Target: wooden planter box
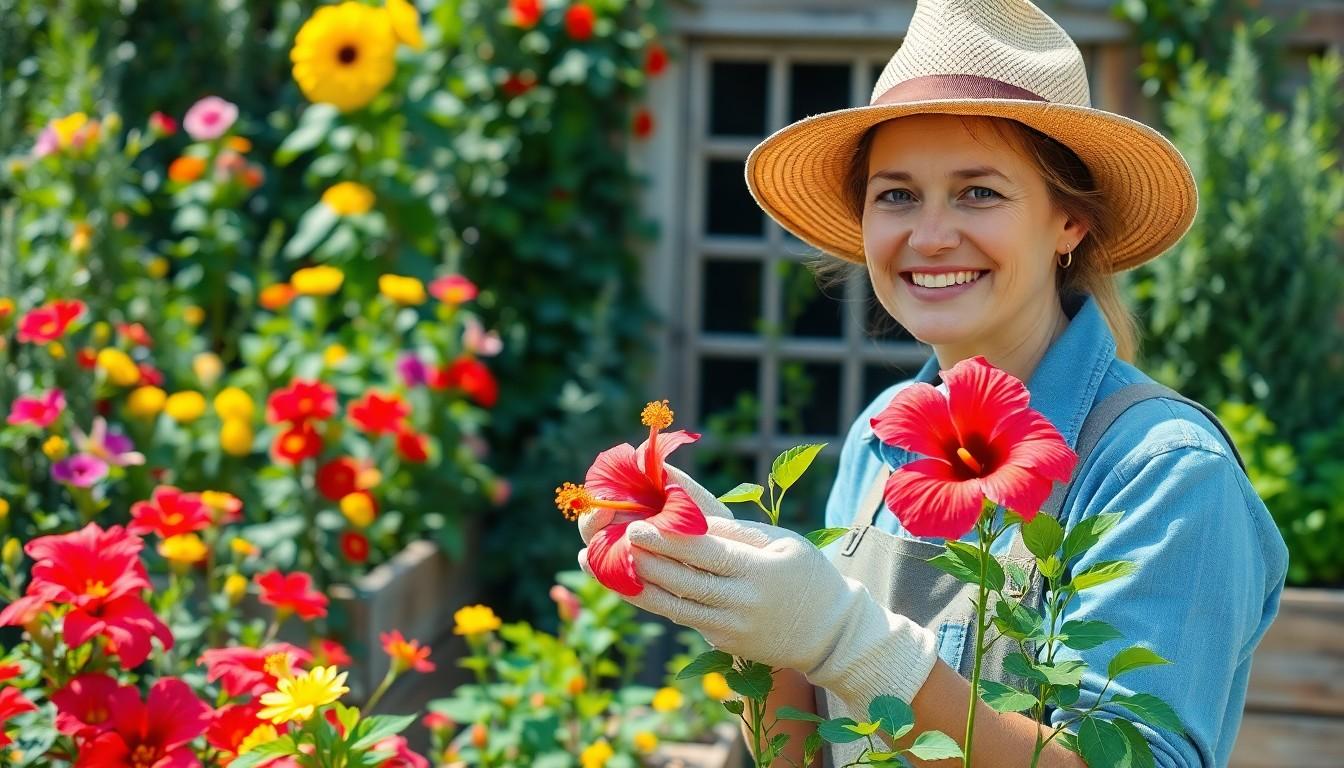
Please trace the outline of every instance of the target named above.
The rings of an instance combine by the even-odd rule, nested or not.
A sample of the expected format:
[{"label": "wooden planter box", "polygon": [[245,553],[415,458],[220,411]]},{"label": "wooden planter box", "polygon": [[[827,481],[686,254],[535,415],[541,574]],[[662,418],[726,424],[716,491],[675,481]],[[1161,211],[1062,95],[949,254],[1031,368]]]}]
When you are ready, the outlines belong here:
[{"label": "wooden planter box", "polygon": [[1230,764],[1235,768],[1337,768],[1344,765],[1344,590],[1286,588],[1282,596],[1279,614],[1254,654],[1243,722]]},{"label": "wooden planter box", "polygon": [[713,730],[714,741],[706,743],[665,742],[644,762],[648,768],[739,768],[749,764],[740,729],[735,723],[722,723]]}]

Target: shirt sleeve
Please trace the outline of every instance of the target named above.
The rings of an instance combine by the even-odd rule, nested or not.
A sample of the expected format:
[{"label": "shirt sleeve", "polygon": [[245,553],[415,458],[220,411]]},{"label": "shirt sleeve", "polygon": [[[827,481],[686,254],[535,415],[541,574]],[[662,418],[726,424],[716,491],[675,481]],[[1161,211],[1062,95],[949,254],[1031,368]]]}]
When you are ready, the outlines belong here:
[{"label": "shirt sleeve", "polygon": [[[1148,693],[1168,702],[1185,726],[1185,735],[1151,727],[1122,706],[1106,704],[1097,711],[1133,722],[1151,746],[1156,764],[1167,768],[1226,765],[1240,724],[1253,650],[1276,613],[1286,565],[1286,549],[1266,510],[1227,451],[1215,440],[1177,438],[1166,440],[1143,439],[1144,450],[1089,463],[1107,470],[1089,472],[1069,517],[1081,519],[1105,512],[1123,512],[1120,522],[1069,569],[1074,574],[1103,561],[1129,560],[1137,566],[1133,574],[1079,593],[1062,613],[1061,620],[1102,620],[1116,628],[1122,637],[1081,653],[1064,648],[1055,659],[1082,658],[1087,663],[1076,708],[1092,707],[1105,686],[1107,663],[1120,649],[1137,644],[1148,647],[1171,663],[1126,672],[1106,687],[1106,700],[1115,694]],[[1056,725],[1069,719],[1068,712],[1054,711],[1050,721]]]}]

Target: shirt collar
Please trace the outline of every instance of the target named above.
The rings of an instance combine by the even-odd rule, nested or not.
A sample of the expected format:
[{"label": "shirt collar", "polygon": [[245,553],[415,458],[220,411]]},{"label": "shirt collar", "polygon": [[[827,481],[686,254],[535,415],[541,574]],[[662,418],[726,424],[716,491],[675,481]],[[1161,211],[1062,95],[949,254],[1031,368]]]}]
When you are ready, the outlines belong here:
[{"label": "shirt collar", "polygon": [[[1048,350],[1026,384],[1032,407],[1046,417],[1058,429],[1071,448],[1075,447],[1082,424],[1093,405],[1103,377],[1115,358],[1115,341],[1095,301],[1090,296],[1065,302],[1065,312],[1072,310],[1069,325]],[[898,466],[908,460],[910,454],[902,449],[880,443],[870,425],[864,425],[863,441],[870,442],[889,465]],[[933,382],[940,369],[936,356],[931,356],[915,377],[916,381]]]}]

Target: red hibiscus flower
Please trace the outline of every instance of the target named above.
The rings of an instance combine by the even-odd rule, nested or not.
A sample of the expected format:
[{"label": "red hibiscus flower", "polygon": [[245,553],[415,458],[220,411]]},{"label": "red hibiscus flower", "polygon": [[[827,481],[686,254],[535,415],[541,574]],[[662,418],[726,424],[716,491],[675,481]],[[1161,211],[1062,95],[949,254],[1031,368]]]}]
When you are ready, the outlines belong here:
[{"label": "red hibiscus flower", "polygon": [[8,424],[14,425],[29,424],[41,428],[49,427],[59,416],[65,407],[66,402],[62,389],[51,389],[39,397],[27,396],[20,396],[16,398],[6,420]]},{"label": "red hibiscus flower", "polygon": [[17,336],[18,342],[47,343],[60,338],[65,334],[70,324],[84,312],[86,306],[82,301],[57,299],[32,310],[20,320]]},{"label": "red hibiscus flower", "polygon": [[375,436],[399,431],[401,423],[410,413],[410,407],[395,393],[388,396],[381,395],[375,391],[370,390],[361,398],[350,404],[348,414],[350,420],[356,427],[369,434]]},{"label": "red hibiscus flower", "polygon": [[986,499],[1016,512],[1030,522],[1051,492],[1053,482],[1066,482],[1078,459],[1056,429],[1044,417],[1029,407],[1029,394],[1021,381],[978,357],[960,362],[941,375],[949,391],[946,397],[929,384],[917,383],[901,390],[871,422],[876,435],[885,442],[928,457],[908,463],[889,477],[885,489],[885,502],[909,532],[916,535],[958,539],[974,528]]},{"label": "red hibiscus flower", "polygon": [[524,29],[528,29],[536,25],[540,20],[542,13],[541,0],[510,0],[509,6],[510,18],[513,24]]},{"label": "red hibiscus flower", "polygon": [[268,423],[275,424],[285,422],[297,424],[313,420],[325,420],[334,415],[337,409],[337,401],[335,389],[319,381],[294,380],[289,387],[272,393],[268,399],[266,415]]},{"label": "red hibiscus flower", "polygon": [[311,576],[303,571],[284,574],[277,570],[256,576],[255,581],[261,590],[260,602],[274,606],[279,614],[286,615],[293,612],[305,620],[327,616],[328,597],[313,589]]},{"label": "red hibiscus flower", "polygon": [[362,564],[368,561],[370,550],[370,544],[368,538],[362,534],[355,531],[346,531],[340,536],[339,543],[340,550],[347,560],[356,564]]},{"label": "red hibiscus flower", "polygon": [[396,450],[399,456],[404,460],[411,463],[425,463],[429,460],[428,447],[428,439],[425,435],[418,433],[411,429],[407,428],[398,432],[396,442]]},{"label": "red hibiscus flower", "polygon": [[575,3],[566,10],[564,21],[567,34],[576,41],[586,41],[592,37],[594,28],[595,14],[592,8],[584,3]]},{"label": "red hibiscus flower", "polygon": [[407,641],[398,629],[390,633],[380,633],[380,639],[384,652],[391,658],[393,669],[399,672],[411,669],[423,673],[433,672],[435,668],[434,662],[429,662],[430,648],[422,646],[419,641],[413,640]]},{"label": "red hibiscus flower", "polygon": [[198,699],[186,683],[176,678],[163,678],[154,683],[144,704],[137,698],[112,714],[112,728],[88,739],[81,745],[75,768],[185,768],[198,763],[189,743],[204,732],[210,721],[211,709]]},{"label": "red hibiscus flower", "polygon": [[303,422],[285,429],[276,436],[271,449],[272,457],[275,461],[295,465],[307,459],[319,456],[323,448],[323,441],[311,423]]},{"label": "red hibiscus flower", "polygon": [[153,491],[151,500],[135,502],[131,509],[132,521],[128,529],[139,534],[153,533],[163,538],[199,531],[209,527],[213,521],[211,509],[203,502],[200,494],[184,492],[174,486],[159,486]]},{"label": "red hibiscus flower", "polygon": [[66,686],[52,694],[51,699],[57,710],[56,727],[60,733],[83,739],[113,728],[112,720],[114,713],[131,709],[139,705],[140,693],[132,686],[123,686],[110,676],[100,673],[82,674],[71,680]]},{"label": "red hibiscus flower", "polygon": [[[4,727],[7,721],[11,718],[24,713],[37,711],[37,707],[16,687],[6,686],[0,688],[0,750],[9,745],[12,741],[5,732]],[[0,682],[13,678],[20,672],[17,664],[0,665]]]},{"label": "red hibiscus flower", "polygon": [[704,514],[680,485],[668,483],[664,465],[666,457],[679,446],[699,440],[698,434],[681,431],[659,434],[672,423],[672,412],[664,401],[648,403],[642,415],[642,422],[650,428],[649,438],[637,449],[627,444],[620,444],[600,454],[588,471],[582,488],[568,483],[558,490],[557,503],[566,517],[577,518],[578,514],[603,508],[615,511],[611,521],[589,540],[588,563],[597,579],[607,587],[624,595],[638,595],[644,587],[635,572],[631,555],[631,546],[625,536],[626,528],[634,520],[645,520],[663,531],[700,536],[708,530]]},{"label": "red hibiscus flower", "polygon": [[498,384],[494,376],[484,364],[474,358],[464,357],[434,371],[429,382],[432,388],[441,389],[456,389],[462,391],[477,404],[487,408],[493,407],[498,401]]},{"label": "red hibiscus flower", "polygon": [[650,46],[646,54],[644,68],[646,73],[652,77],[656,77],[664,73],[668,65],[669,59],[667,51],[661,44],[654,42]]},{"label": "red hibiscus flower", "polygon": [[207,667],[207,682],[219,682],[226,696],[231,698],[241,696],[257,696],[276,687],[278,680],[265,669],[266,658],[276,654],[289,653],[296,664],[307,665],[313,658],[307,651],[287,643],[275,643],[261,648],[235,647],[205,650],[197,663]]}]

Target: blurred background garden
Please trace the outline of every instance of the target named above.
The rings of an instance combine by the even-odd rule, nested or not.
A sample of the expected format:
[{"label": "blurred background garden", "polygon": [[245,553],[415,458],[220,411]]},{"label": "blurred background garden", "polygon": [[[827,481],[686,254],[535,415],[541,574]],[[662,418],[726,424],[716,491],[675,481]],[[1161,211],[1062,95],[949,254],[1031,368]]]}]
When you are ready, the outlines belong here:
[{"label": "blurred background garden", "polygon": [[[132,696],[150,722],[169,700],[194,724],[153,749],[192,751],[213,766],[283,737],[373,754],[364,765],[626,766],[670,760],[668,743],[713,739],[727,683],[673,678],[704,641],[647,619],[573,570],[580,538],[552,503],[556,485],[580,478],[598,450],[637,438],[643,403],[668,397],[681,427],[706,433],[679,457],[715,492],[761,479],[777,453],[804,441],[830,444],[785,508],[785,523],[802,532],[818,528],[842,434],[864,403],[917,368],[928,354],[879,310],[862,278],[818,284],[804,246],[765,218],[746,192],[741,164],[761,137],[805,115],[863,103],[908,22],[915,2],[703,0],[272,0],[0,0],[0,605],[0,764],[50,765],[119,739],[86,710],[97,697]],[[1143,335],[1142,368],[1220,413],[1289,546],[1291,586],[1344,589],[1344,4],[1333,0],[1045,0],[1087,56],[1094,104],[1159,126],[1191,160],[1203,199],[1194,229],[1171,253],[1125,278]],[[297,680],[331,664],[346,672],[347,702],[416,718],[293,724],[257,714],[292,665]],[[1311,734],[1343,728],[1344,670],[1340,657],[1293,674],[1287,693],[1262,699],[1264,734],[1308,698]]]}]

